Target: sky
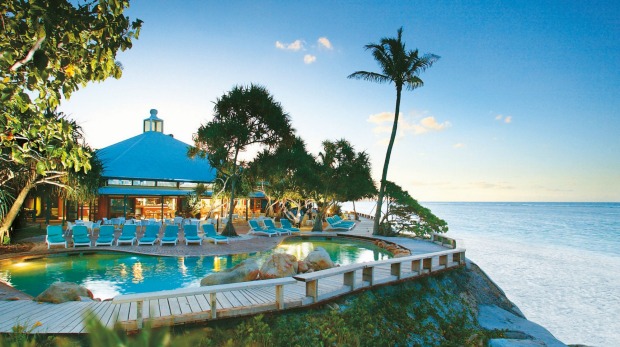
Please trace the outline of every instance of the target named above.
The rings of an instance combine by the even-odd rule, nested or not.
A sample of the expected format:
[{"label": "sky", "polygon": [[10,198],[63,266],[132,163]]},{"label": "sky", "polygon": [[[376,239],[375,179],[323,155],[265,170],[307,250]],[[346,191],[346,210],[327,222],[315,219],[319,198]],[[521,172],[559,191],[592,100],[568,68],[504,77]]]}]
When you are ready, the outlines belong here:
[{"label": "sky", "polygon": [[370,155],[374,180],[380,179],[394,112],[396,93],[394,85],[347,79],[347,75],[360,70],[380,72],[379,67],[364,46],[395,35],[401,26],[406,47],[442,57],[420,76],[425,86],[403,93],[398,133],[390,161],[388,180],[395,181],[419,201],[569,201],[620,202],[620,1],[450,1],[176,1],[132,0],[127,16],[145,21],[132,49],[117,55],[124,68],[122,78],[84,86],[59,108],[82,126],[88,145],[100,149],[141,133],[142,122],[154,107],[164,122],[164,131],[189,144],[198,127],[212,119],[214,101],[236,85],[260,84],[266,87],[290,116],[294,127],[315,155],[320,151],[322,141],[344,139]]}]

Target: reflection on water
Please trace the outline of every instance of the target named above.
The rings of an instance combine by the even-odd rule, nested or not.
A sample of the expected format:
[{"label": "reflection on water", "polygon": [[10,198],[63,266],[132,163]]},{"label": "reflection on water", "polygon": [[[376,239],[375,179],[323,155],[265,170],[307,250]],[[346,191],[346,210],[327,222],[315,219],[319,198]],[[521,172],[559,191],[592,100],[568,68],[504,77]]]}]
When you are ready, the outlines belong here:
[{"label": "reflection on water", "polygon": [[106,299],[122,294],[146,292],[199,286],[200,280],[208,274],[230,268],[251,257],[257,257],[259,263],[275,252],[291,254],[301,260],[317,247],[323,247],[335,262],[344,265],[390,258],[389,254],[370,243],[339,238],[323,239],[311,239],[299,237],[290,237],[275,249],[267,252],[216,256],[192,257],[172,257],[138,256],[132,254],[100,253],[53,256],[14,263],[7,261],[0,264],[0,279],[12,286],[33,296],[38,295],[51,284],[58,281],[82,284],[91,290],[96,298]]}]

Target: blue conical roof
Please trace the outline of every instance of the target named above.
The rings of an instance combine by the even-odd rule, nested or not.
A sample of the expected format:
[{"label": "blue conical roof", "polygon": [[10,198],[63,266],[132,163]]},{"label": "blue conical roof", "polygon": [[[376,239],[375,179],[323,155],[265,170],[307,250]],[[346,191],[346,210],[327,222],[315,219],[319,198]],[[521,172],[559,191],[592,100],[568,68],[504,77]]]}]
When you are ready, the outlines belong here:
[{"label": "blue conical roof", "polygon": [[101,160],[104,166],[103,177],[110,178],[144,180],[162,180],[182,182],[193,182],[206,183],[215,181],[215,171],[209,164],[207,159],[196,158],[192,159],[187,156],[189,145],[172,137],[159,132],[149,131],[101,149],[96,152],[97,157]]}]

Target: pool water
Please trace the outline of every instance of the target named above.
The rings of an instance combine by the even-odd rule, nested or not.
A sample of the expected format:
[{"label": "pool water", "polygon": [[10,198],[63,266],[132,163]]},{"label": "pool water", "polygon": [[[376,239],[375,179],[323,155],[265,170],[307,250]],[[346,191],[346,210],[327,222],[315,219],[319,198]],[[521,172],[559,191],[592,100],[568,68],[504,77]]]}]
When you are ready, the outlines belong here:
[{"label": "pool water", "polygon": [[77,283],[85,286],[93,292],[95,298],[106,299],[122,294],[147,292],[199,286],[200,280],[210,273],[230,268],[251,257],[259,257],[259,263],[273,253],[286,253],[294,255],[299,259],[304,259],[315,247],[322,247],[327,251],[333,261],[342,265],[372,261],[391,258],[391,254],[368,242],[342,238],[309,238],[300,236],[287,238],[277,248],[265,252],[220,256],[182,257],[171,257],[149,256],[121,253],[80,253],[57,255],[33,259],[22,262],[8,262],[0,263],[0,280],[32,296],[36,296],[56,281]]}]

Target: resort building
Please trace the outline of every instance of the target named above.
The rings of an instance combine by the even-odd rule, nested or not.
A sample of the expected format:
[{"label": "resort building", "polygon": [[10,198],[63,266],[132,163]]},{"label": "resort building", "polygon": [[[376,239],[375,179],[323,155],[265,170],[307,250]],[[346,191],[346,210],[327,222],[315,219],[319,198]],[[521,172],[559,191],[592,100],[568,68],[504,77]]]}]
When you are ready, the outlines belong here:
[{"label": "resort building", "polygon": [[[190,145],[174,138],[172,134],[164,134],[164,121],[157,116],[157,110],[151,109],[149,117],[143,120],[141,134],[135,136],[96,151],[96,155],[102,162],[104,167],[103,176],[105,184],[99,190],[99,197],[95,201],[79,202],[64,201],[46,191],[37,193],[23,205],[26,210],[40,217],[46,216],[50,219],[68,220],[81,219],[97,220],[105,218],[123,217],[127,219],[134,218],[172,218],[176,216],[187,217],[195,213],[188,205],[188,200],[200,183],[207,188],[204,196],[190,198],[200,200],[200,210],[199,215],[213,217],[226,213],[221,201],[211,201],[212,187],[216,177],[216,173],[207,160],[199,157],[189,158],[187,154]],[[252,198],[237,200],[235,212],[240,218],[257,213],[264,208],[263,194],[254,193]]]}]

